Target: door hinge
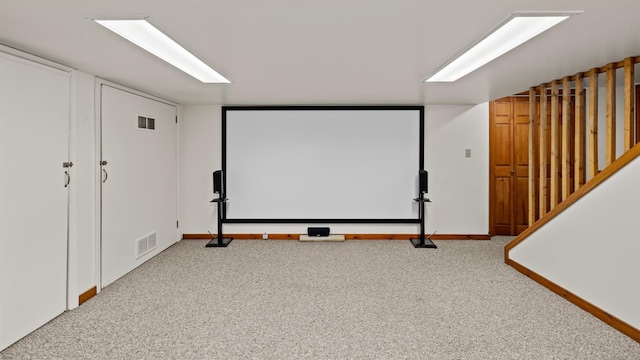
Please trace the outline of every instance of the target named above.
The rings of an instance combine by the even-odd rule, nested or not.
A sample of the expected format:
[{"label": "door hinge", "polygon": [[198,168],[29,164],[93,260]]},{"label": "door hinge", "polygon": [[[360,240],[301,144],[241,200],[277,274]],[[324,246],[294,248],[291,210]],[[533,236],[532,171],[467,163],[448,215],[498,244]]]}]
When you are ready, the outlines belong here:
[{"label": "door hinge", "polygon": [[73,162],[63,162],[63,168],[70,168],[74,165]]},{"label": "door hinge", "polygon": [[176,227],[179,228],[179,222],[177,219],[176,223]]},{"label": "door hinge", "polygon": [[178,116],[175,117],[175,122],[178,123]]}]

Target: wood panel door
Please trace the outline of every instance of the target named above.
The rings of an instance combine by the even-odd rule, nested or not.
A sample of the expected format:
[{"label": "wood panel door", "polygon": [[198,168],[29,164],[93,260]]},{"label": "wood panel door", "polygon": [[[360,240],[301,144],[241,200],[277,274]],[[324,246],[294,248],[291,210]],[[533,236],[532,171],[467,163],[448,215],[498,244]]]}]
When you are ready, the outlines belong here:
[{"label": "wood panel door", "polygon": [[528,97],[508,97],[490,102],[490,234],[495,235],[517,235],[528,227],[527,217],[528,205],[528,158],[529,108]]}]

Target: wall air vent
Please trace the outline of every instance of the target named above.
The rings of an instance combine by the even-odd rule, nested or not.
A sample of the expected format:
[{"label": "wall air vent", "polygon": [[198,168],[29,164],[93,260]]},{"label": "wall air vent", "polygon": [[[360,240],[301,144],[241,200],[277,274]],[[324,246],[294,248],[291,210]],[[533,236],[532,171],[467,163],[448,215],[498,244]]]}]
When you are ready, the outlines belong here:
[{"label": "wall air vent", "polygon": [[136,257],[137,259],[149,253],[155,249],[157,245],[156,237],[156,233],[154,232],[136,240]]},{"label": "wall air vent", "polygon": [[156,233],[153,233],[147,236],[147,242],[148,250],[152,250],[152,249],[156,248]]},{"label": "wall air vent", "polygon": [[150,117],[138,116],[138,129],[155,130],[155,119]]}]

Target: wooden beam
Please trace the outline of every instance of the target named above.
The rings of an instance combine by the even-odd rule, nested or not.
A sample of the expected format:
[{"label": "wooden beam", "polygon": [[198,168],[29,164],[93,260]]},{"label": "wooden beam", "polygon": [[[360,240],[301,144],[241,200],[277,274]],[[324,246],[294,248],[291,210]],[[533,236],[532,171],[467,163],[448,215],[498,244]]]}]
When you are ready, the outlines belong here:
[{"label": "wooden beam", "polygon": [[550,148],[551,156],[550,161],[551,165],[550,172],[550,209],[552,209],[558,204],[559,198],[559,184],[560,158],[559,143],[560,139],[559,132],[559,112],[558,83],[556,79],[551,82],[551,130],[550,128],[551,136],[551,150]]},{"label": "wooden beam", "polygon": [[606,78],[606,155],[605,160],[608,167],[616,158],[616,67],[614,63],[607,65]]},{"label": "wooden beam", "polygon": [[[640,143],[640,111],[636,111],[635,126],[636,131],[635,132],[636,139],[635,142],[636,144]],[[639,85],[635,85],[635,104],[640,104],[640,83]]]},{"label": "wooden beam", "polygon": [[542,86],[538,88],[540,96],[539,137],[539,195],[539,217],[541,218],[546,214],[548,209],[547,204],[548,193],[547,166],[547,125],[548,103],[546,93],[546,88]]},{"label": "wooden beam", "polygon": [[598,154],[598,73],[598,68],[592,68],[589,73],[589,174],[589,178],[592,178],[599,173]]},{"label": "wooden beam", "polygon": [[571,163],[571,155],[570,140],[572,119],[571,110],[571,89],[570,78],[567,76],[562,79],[562,91],[563,95],[562,100],[562,113],[561,156],[561,199],[562,201],[570,195],[571,189],[570,167]]},{"label": "wooden beam", "polygon": [[585,182],[586,175],[585,162],[586,146],[586,100],[583,79],[583,73],[578,73],[575,77],[575,124],[574,143],[575,147],[574,152],[574,191],[580,188]]},{"label": "wooden beam", "polygon": [[528,225],[531,226],[537,220],[536,215],[537,206],[536,185],[536,177],[537,161],[536,157],[537,149],[537,137],[535,136],[538,129],[537,104],[536,97],[536,90],[534,86],[529,89],[529,129],[528,138],[529,142],[528,147],[528,198]]},{"label": "wooden beam", "polygon": [[[615,68],[623,68],[625,65],[625,60],[608,64],[602,67],[597,67],[590,70],[595,70],[597,74],[606,73],[607,69],[611,66]],[[640,56],[632,56],[628,58],[635,64],[640,63]],[[518,93],[514,96],[527,96],[529,91],[523,91],[525,92]],[[543,83],[537,87],[550,87],[551,83]],[[577,75],[573,75],[575,76],[570,76],[570,80],[573,81],[575,80]],[[584,73],[587,74],[586,70]]]},{"label": "wooden beam", "polygon": [[634,87],[635,77],[635,67],[634,58],[629,57],[624,60],[624,152],[628,151],[635,143],[635,135],[634,106],[635,100]]}]

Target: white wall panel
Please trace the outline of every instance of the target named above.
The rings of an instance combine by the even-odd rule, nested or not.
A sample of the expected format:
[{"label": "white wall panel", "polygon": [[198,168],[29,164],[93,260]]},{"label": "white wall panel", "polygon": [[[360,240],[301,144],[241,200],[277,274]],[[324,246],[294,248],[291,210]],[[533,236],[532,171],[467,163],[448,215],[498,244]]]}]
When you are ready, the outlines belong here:
[{"label": "white wall panel", "polygon": [[[427,205],[427,232],[437,231],[442,234],[488,234],[489,202],[489,147],[488,102],[477,105],[434,105],[426,107],[426,153],[425,164],[430,176],[429,198],[433,201]],[[465,157],[465,149],[471,149],[471,157]]]},{"label": "white wall panel", "polygon": [[[425,106],[425,167],[429,172],[430,187],[428,197],[434,201],[427,205],[427,233],[435,230],[442,234],[488,234],[488,103],[472,106]],[[183,107],[182,134],[183,178],[183,207],[184,225],[182,232],[188,234],[200,234],[209,231],[216,233],[216,208],[209,201],[213,198],[211,172],[221,167],[221,106],[197,106],[189,105]],[[414,234],[419,231],[417,224],[330,224],[333,233]],[[308,224],[225,224],[224,233],[304,233]],[[464,158],[465,148],[472,148],[472,158]]]},{"label": "white wall panel", "polygon": [[513,260],[589,302],[637,328],[640,328],[640,240],[640,189],[637,184],[640,177],[640,159],[636,159],[628,165],[534,233],[510,251],[509,257]]}]

